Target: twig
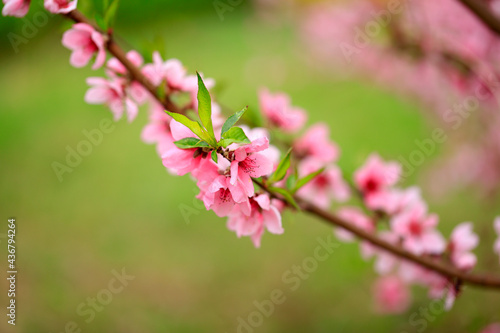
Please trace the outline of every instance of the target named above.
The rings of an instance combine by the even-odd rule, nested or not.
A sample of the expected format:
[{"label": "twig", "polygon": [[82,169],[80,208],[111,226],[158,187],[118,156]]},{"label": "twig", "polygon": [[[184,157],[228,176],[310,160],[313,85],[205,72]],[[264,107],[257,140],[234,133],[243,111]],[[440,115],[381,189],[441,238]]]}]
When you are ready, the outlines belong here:
[{"label": "twig", "polygon": [[[468,284],[489,288],[496,288],[500,289],[500,279],[486,275],[473,274],[460,271],[450,265],[438,260],[434,260],[428,257],[420,256],[414,254],[407,251],[400,246],[391,244],[377,237],[377,235],[361,229],[331,213],[301,199],[295,196],[294,198],[302,210],[315,216],[332,225],[340,227],[351,232],[361,239],[369,242],[374,245],[395,255],[443,275],[445,277]],[[158,96],[157,89],[142,73],[139,69],[128,60],[125,53],[116,42],[110,38],[106,46],[109,52],[114,56],[126,67],[133,79],[141,84],[168,110],[174,112],[182,113],[183,109],[174,104],[167,95],[164,100]],[[81,13],[76,10],[64,15],[75,22],[90,24],[98,30],[100,30]],[[286,199],[279,194],[269,190],[266,185],[254,179],[254,182],[273,197],[288,203]],[[465,3],[473,2],[470,0],[459,0]],[[500,33],[500,24],[498,24],[496,32]]]}]

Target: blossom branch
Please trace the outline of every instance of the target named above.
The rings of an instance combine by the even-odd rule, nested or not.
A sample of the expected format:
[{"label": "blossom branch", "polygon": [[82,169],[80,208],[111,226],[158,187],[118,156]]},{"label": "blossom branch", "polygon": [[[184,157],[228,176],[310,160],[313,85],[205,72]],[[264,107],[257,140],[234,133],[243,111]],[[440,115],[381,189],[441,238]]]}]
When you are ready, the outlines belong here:
[{"label": "blossom branch", "polygon": [[[300,208],[304,211],[319,218],[325,222],[336,227],[340,227],[356,235],[359,239],[364,240],[399,257],[420,265],[430,270],[437,272],[446,277],[455,280],[456,283],[461,282],[467,284],[474,285],[486,288],[500,288],[500,278],[485,275],[468,273],[458,270],[452,266],[441,261],[437,261],[427,256],[419,256],[407,251],[400,246],[392,244],[378,237],[374,234],[366,231],[340,218],[336,215],[326,210],[324,210],[304,200],[297,196],[294,196],[295,201],[299,204]],[[286,199],[271,190],[263,183],[254,179],[254,182],[273,197],[283,201],[289,204]]]},{"label": "blossom branch", "polygon": [[500,35],[500,22],[497,17],[493,14],[489,8],[479,1],[473,0],[457,0],[459,1],[468,8],[493,31]]},{"label": "blossom branch", "polygon": [[[310,203],[296,195],[292,197],[298,204],[302,210],[332,225],[345,229],[360,238],[394,255],[419,265],[437,273],[451,280],[457,285],[462,283],[489,288],[500,288],[500,279],[492,276],[467,273],[456,268],[442,260],[435,260],[429,256],[421,256],[408,251],[399,244],[392,244],[372,233],[362,229],[351,223],[328,211]],[[106,34],[101,31],[103,35],[107,36],[106,41],[106,49],[126,68],[133,79],[138,82],[158,101],[169,111],[176,113],[183,113],[184,109],[178,106],[171,101],[167,93],[164,98],[160,97],[157,87],[127,58],[126,54],[113,39],[111,34]],[[271,189],[263,183],[252,177],[253,182],[269,193],[271,197],[276,198],[282,201],[287,205],[291,205],[290,201],[279,193]],[[76,10],[64,15],[77,23],[86,23],[98,30],[83,14]],[[221,155],[232,162],[227,153]],[[206,156],[207,152],[203,150],[202,154]],[[221,153],[220,149],[216,152]]]}]

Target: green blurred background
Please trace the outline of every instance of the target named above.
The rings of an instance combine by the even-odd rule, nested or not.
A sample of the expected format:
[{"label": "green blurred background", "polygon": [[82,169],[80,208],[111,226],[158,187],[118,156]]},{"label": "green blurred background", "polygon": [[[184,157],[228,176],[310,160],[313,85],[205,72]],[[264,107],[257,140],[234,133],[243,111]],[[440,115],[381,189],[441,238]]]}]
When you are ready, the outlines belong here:
[{"label": "green blurred background", "polygon": [[[239,317],[246,319],[256,308],[254,303],[269,299],[272,289],[284,289],[286,299],[254,332],[416,332],[413,313],[431,304],[423,289],[415,288],[412,308],[401,315],[379,315],[370,296],[375,275],[371,264],[362,261],[356,244],[343,244],[292,293],[282,279],[283,273],[313,254],[318,237],[326,238],[332,231],[328,225],[302,214],[287,213],[284,217],[285,235],[265,235],[261,249],[255,249],[248,238],[239,239],[225,228],[225,221],[204,210],[194,198],[195,186],[188,177],[173,177],[166,172],[153,147],[140,142],[140,133],[147,120],[146,108],[132,124],[121,120],[76,168],[59,182],[51,166],[54,161],[64,163],[68,146],[74,149],[85,137],[82,131],[96,129],[103,119],[111,119],[110,112],[103,106],[86,105],[83,100],[88,76],[102,75],[102,71],[72,68],[68,61],[70,52],[60,45],[61,34],[67,25],[60,17],[53,17],[15,51],[8,39],[9,33],[21,34],[38,9],[34,6],[26,19],[0,18],[0,84],[1,214],[3,221],[0,225],[2,308],[6,306],[6,229],[9,216],[17,219],[18,306],[16,328],[7,325],[3,309],[0,332],[64,332],[68,322],[74,321],[83,332],[237,332]],[[388,159],[407,155],[416,148],[414,140],[429,137],[433,128],[414,105],[367,83],[336,78],[309,68],[292,23],[280,18],[262,21],[249,1],[244,1],[220,19],[211,1],[121,0],[115,31],[128,42],[123,45],[149,52],[154,45],[163,45],[166,57],[180,59],[190,71],[199,70],[217,80],[217,100],[234,111],[245,105],[257,107],[256,90],[263,86],[290,93],[294,103],[310,111],[310,122],[323,121],[330,125],[332,136],[342,148],[341,165],[348,175],[375,149]],[[430,203],[432,210],[441,214],[441,228],[446,237],[457,222],[473,220],[484,242],[477,252],[480,258],[479,268],[500,273],[498,261],[492,254],[491,218],[498,212],[498,200],[486,203],[468,189]],[[450,313],[442,313],[429,322],[424,332],[477,332],[488,323],[500,320],[500,293],[468,288]],[[107,287],[113,271],[122,269],[136,277],[101,310],[89,324],[76,311],[78,306]],[[419,175],[432,161],[433,155],[405,185],[422,182]],[[188,219],[182,217],[183,208],[193,213]],[[80,0],[80,8],[89,4]]]}]

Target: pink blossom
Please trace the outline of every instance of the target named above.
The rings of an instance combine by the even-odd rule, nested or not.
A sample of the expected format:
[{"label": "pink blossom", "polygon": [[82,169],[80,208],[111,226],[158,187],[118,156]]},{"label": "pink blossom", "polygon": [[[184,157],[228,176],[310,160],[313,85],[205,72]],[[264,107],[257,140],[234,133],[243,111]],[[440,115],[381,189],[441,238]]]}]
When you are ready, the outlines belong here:
[{"label": "pink blossom", "polygon": [[[269,137],[269,131],[264,128],[257,127],[251,128],[246,125],[242,125],[238,126],[242,129],[251,142],[252,141],[259,139],[263,137]],[[273,171],[275,170],[280,161],[280,157],[281,153],[279,149],[273,145],[269,144],[268,148],[261,151],[260,154],[262,154],[266,157],[272,162],[273,166]],[[215,128],[215,122],[214,125]],[[232,148],[232,146],[229,147]]]},{"label": "pink blossom", "polygon": [[231,175],[231,184],[234,185],[239,181],[244,185],[250,197],[254,192],[254,187],[251,177],[256,178],[270,174],[273,170],[273,164],[266,156],[258,152],[265,150],[269,147],[269,143],[268,139],[264,137],[253,141],[249,144],[238,148],[234,151],[234,159],[231,163],[230,171]]},{"label": "pink blossom", "polygon": [[286,132],[296,132],[305,124],[307,117],[305,111],[296,107],[292,107],[289,96],[283,93],[272,94],[266,89],[261,89],[259,92],[259,100],[261,109],[263,113],[267,118],[272,126],[274,126]]},{"label": "pink blossom", "polygon": [[50,12],[56,14],[65,14],[70,12],[76,9],[77,5],[77,0],[45,0],[44,3],[45,8]]},{"label": "pink blossom", "polygon": [[500,333],[500,323],[493,323],[484,328],[480,333]]},{"label": "pink blossom", "polygon": [[361,192],[368,207],[372,209],[376,209],[383,208],[388,195],[388,189],[392,186],[397,183],[399,177],[401,172],[401,166],[396,162],[385,162],[376,154],[371,154],[366,163],[354,173],[354,180],[357,187]]},{"label": "pink blossom", "polygon": [[[337,213],[338,217],[350,223],[358,228],[371,233],[375,231],[375,226],[373,220],[364,214],[359,208],[355,207],[344,207],[339,209]],[[354,240],[355,236],[350,232],[342,228],[336,228],[335,232],[338,238],[343,241],[350,242]]]},{"label": "pink blossom", "polygon": [[326,124],[319,123],[310,127],[305,134],[294,143],[294,152],[301,157],[312,157],[322,162],[327,163],[336,161],[339,155],[339,149],[336,144],[329,140],[329,130]]},{"label": "pink blossom", "polygon": [[[342,177],[341,171],[337,166],[329,165],[325,170],[314,178],[307,184],[300,189],[297,193],[300,197],[309,200],[319,207],[327,209],[330,206],[332,199],[341,202],[346,201],[350,195],[349,187]],[[312,159],[306,159],[299,164],[298,169],[299,177],[304,177],[322,168],[322,163]]]},{"label": "pink blossom", "polygon": [[136,116],[138,112],[137,104],[130,98],[126,94],[124,81],[120,78],[107,80],[103,78],[95,77],[91,77],[87,79],[87,83],[92,86],[87,92],[85,96],[85,101],[90,104],[106,104],[111,110],[114,116],[114,120],[117,121],[122,117],[124,109],[126,109],[128,121],[131,122]]},{"label": "pink blossom", "polygon": [[104,37],[90,25],[83,23],[75,23],[72,28],[64,33],[62,41],[63,45],[73,51],[71,55],[70,62],[74,67],[82,67],[88,64],[91,58],[96,54],[96,59],[92,69],[98,69],[103,65],[106,59],[106,50]]},{"label": "pink blossom", "polygon": [[[139,105],[145,102],[149,96],[149,94],[145,88],[139,82],[135,81],[131,81],[128,85],[127,92]],[[126,68],[119,60],[115,58],[108,59],[106,71],[107,75],[113,78],[122,77],[126,76],[128,72]],[[140,68],[143,63],[143,59],[141,55],[136,51],[133,50],[128,52],[126,56],[128,60],[130,60],[133,65]]]},{"label": "pink blossom", "polygon": [[419,187],[411,187],[405,190],[397,189],[393,189],[388,192],[384,199],[387,199],[380,204],[382,210],[391,215],[397,214],[402,212],[412,207],[417,204],[423,204]]},{"label": "pink blossom", "polygon": [[[174,145],[163,153],[162,157],[163,165],[170,171],[178,175],[184,175],[194,171],[198,168],[203,157],[207,157],[207,153],[202,152],[201,148],[181,149]],[[189,137],[197,137],[188,128],[175,120],[170,120],[170,131],[174,141],[177,141]]]},{"label": "pink blossom", "polygon": [[29,10],[29,8],[31,0],[3,0],[4,6],[2,10],[2,14],[3,16],[7,16],[24,17],[27,13]]},{"label": "pink blossom", "polygon": [[[229,215],[238,209],[241,214],[246,215],[250,214],[250,205],[247,192],[244,186],[239,181],[234,185],[230,183],[230,178],[224,175],[218,175],[214,178],[207,178],[206,169],[202,172],[198,173],[198,179],[205,179],[205,183],[210,185],[205,190],[199,193],[198,198],[202,200],[206,206],[207,210],[211,209],[220,217],[224,217]],[[201,186],[200,189],[204,189]]]},{"label": "pink blossom", "polygon": [[499,255],[500,258],[500,215],[498,218],[497,216],[494,222],[494,228],[496,232],[497,236],[497,240],[495,241],[494,248],[495,253]]},{"label": "pink blossom", "polygon": [[460,269],[464,270],[468,270],[474,267],[477,261],[476,257],[473,253],[469,252],[476,247],[479,243],[479,239],[477,235],[473,233],[472,229],[473,227],[472,223],[468,222],[464,222],[456,227],[453,231],[448,246],[453,264]]},{"label": "pink blossom", "polygon": [[376,310],[381,313],[392,314],[403,313],[409,308],[411,295],[407,285],[402,280],[396,276],[386,276],[378,279],[375,283],[373,289],[376,306]]},{"label": "pink blossom", "polygon": [[435,229],[438,223],[438,217],[434,214],[427,215],[427,207],[423,204],[419,204],[395,216],[391,220],[391,230],[402,238],[403,246],[406,249],[416,254],[430,253],[431,254],[442,253],[445,248],[445,241],[441,234]]},{"label": "pink blossom", "polygon": [[143,128],[141,135],[141,139],[146,143],[152,144],[155,143],[157,144],[157,150],[160,156],[161,156],[168,150],[174,147],[174,140],[171,133],[170,128],[170,122],[172,118],[165,113],[162,105],[156,101],[152,101],[149,119],[149,123]]},{"label": "pink blossom", "polygon": [[274,206],[267,194],[261,194],[249,199],[250,203],[251,211],[249,215],[242,211],[242,206],[238,206],[236,212],[229,216],[228,223],[227,225],[229,229],[236,232],[238,237],[245,236],[250,236],[256,248],[259,248],[261,243],[261,238],[265,229],[274,234],[282,234],[284,231],[281,222],[281,216],[277,207]]}]

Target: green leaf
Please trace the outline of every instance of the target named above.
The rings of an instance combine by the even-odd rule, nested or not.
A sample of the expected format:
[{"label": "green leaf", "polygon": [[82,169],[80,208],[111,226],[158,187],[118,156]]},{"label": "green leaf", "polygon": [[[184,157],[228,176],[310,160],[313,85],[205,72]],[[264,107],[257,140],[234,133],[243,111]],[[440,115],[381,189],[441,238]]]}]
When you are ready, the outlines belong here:
[{"label": "green leaf", "polygon": [[283,196],[288,203],[292,205],[298,210],[300,211],[301,209],[295,200],[290,192],[285,189],[276,187],[269,187],[268,189],[269,191],[278,193]]},{"label": "green leaf", "polygon": [[294,189],[295,185],[297,181],[297,176],[294,172],[294,174],[291,174],[286,180],[286,187],[289,189]]},{"label": "green leaf", "polygon": [[211,154],[212,160],[216,163],[218,163],[218,158],[217,151],[215,150],[213,150]]},{"label": "green leaf", "polygon": [[231,116],[226,120],[222,127],[221,133],[222,137],[228,130],[232,128],[245,112],[247,111],[248,107],[245,107],[245,108]]},{"label": "green leaf", "polygon": [[113,26],[115,17],[116,17],[117,7],[118,9],[119,0],[114,0],[107,8],[104,18],[106,25],[108,28]]},{"label": "green leaf", "polygon": [[325,170],[325,168],[322,168],[298,180],[294,188],[293,187],[292,193],[296,193],[299,189],[308,183]]},{"label": "green leaf", "polygon": [[219,141],[218,145],[223,147],[225,148],[229,145],[233,143],[250,143],[250,141],[242,129],[238,127],[232,127],[222,136],[222,140]]},{"label": "green leaf", "polygon": [[202,147],[209,147],[209,145],[204,141],[197,138],[192,137],[188,137],[174,142],[174,143],[178,148],[183,149],[188,149]]},{"label": "green leaf", "polygon": [[211,138],[215,141],[215,136],[212,122],[211,113],[212,115],[211,108],[211,98],[209,93],[201,77],[197,71],[198,83],[198,92],[197,96],[198,102],[198,113],[200,118],[203,125],[207,130]]},{"label": "green leaf", "polygon": [[100,14],[96,13],[95,16],[95,21],[98,27],[103,31],[107,31],[107,26],[104,18]]},{"label": "green leaf", "polygon": [[290,162],[291,153],[292,149],[290,148],[284,158],[282,159],[277,167],[276,171],[272,174],[269,180],[270,184],[277,182],[281,180],[285,177],[287,172],[290,167],[291,161]]},{"label": "green leaf", "polygon": [[199,123],[192,120],[181,114],[168,111],[164,111],[168,114],[175,120],[179,122],[187,127],[196,135],[201,139],[209,143],[210,145],[214,146],[217,144],[210,137],[205,130]]}]

